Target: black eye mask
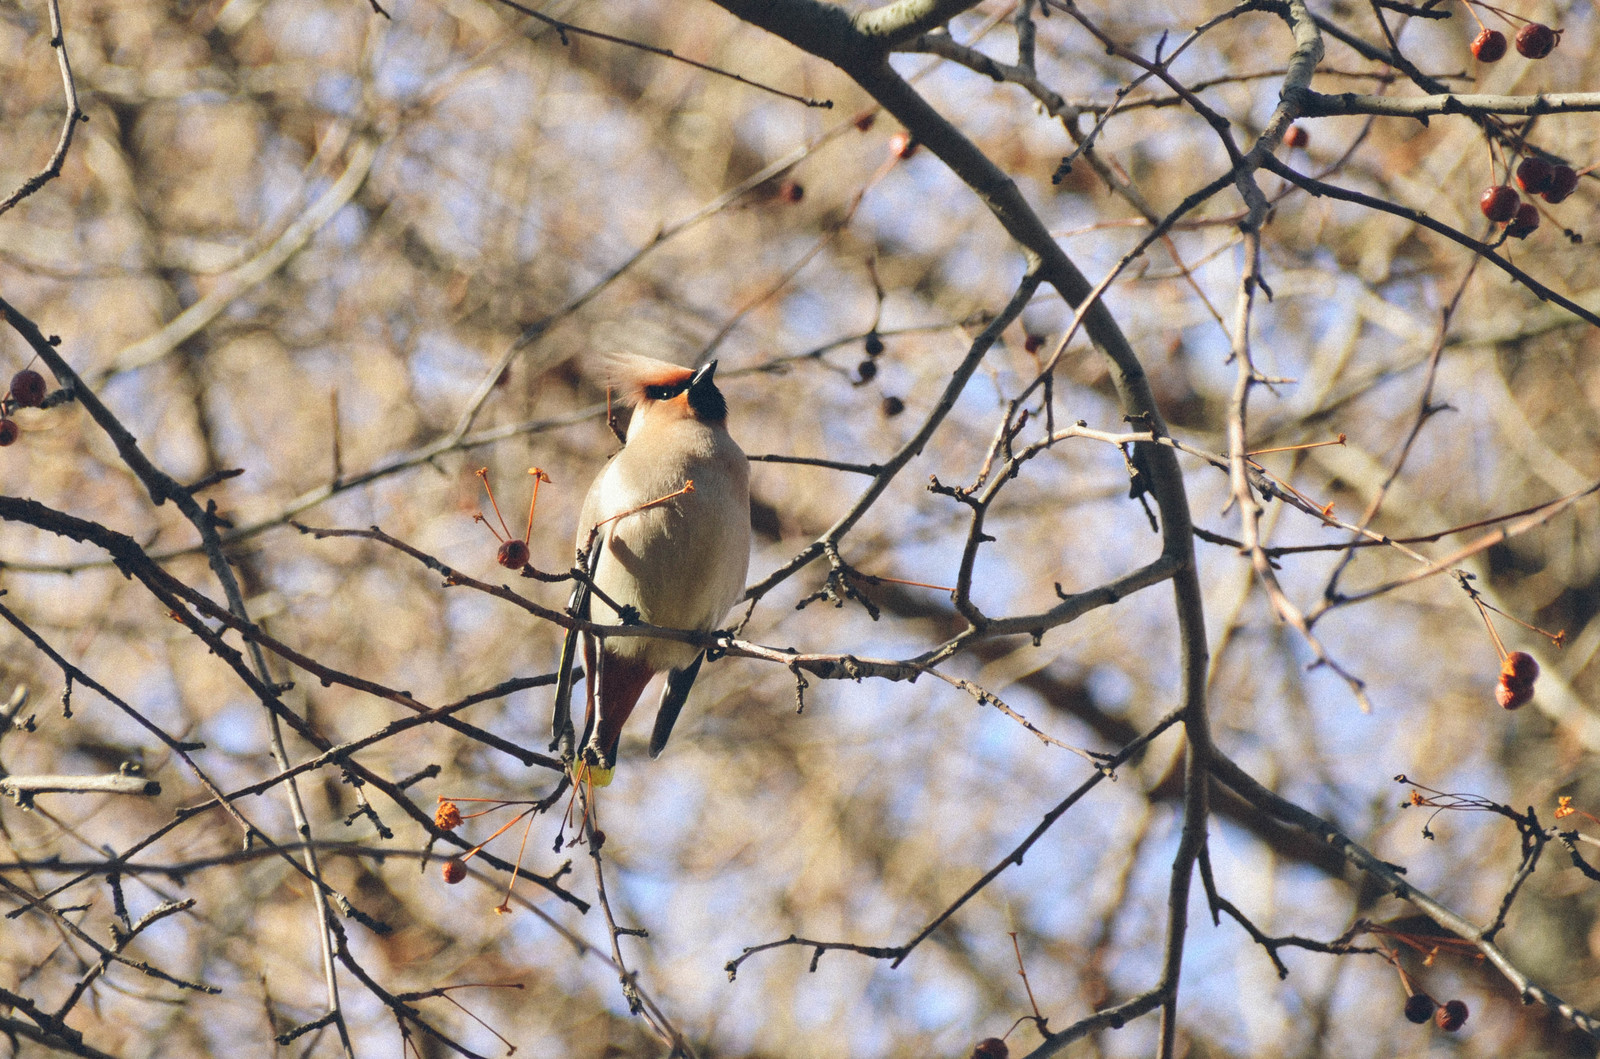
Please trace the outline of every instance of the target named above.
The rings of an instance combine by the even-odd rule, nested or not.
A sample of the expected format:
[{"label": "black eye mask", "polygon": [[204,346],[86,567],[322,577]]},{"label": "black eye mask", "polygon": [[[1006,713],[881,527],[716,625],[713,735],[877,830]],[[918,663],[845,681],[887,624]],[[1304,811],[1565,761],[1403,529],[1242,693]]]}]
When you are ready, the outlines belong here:
[{"label": "black eye mask", "polygon": [[684,392],[689,387],[689,380],[673,385],[656,385],[644,387],[644,396],[648,399],[654,401],[661,401],[668,400]]}]

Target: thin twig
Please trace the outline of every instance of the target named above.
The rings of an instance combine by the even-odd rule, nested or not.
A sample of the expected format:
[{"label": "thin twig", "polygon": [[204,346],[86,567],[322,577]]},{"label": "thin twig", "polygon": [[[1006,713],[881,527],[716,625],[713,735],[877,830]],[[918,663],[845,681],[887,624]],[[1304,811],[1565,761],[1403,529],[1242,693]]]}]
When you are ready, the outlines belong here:
[{"label": "thin twig", "polygon": [[79,121],[88,121],[88,116],[80,107],[68,54],[58,0],[47,0],[51,32],[50,45],[55,50],[62,79],[66,105],[66,115],[57,145],[43,170],[28,180],[16,191],[0,203],[0,215],[6,212],[60,174]]}]

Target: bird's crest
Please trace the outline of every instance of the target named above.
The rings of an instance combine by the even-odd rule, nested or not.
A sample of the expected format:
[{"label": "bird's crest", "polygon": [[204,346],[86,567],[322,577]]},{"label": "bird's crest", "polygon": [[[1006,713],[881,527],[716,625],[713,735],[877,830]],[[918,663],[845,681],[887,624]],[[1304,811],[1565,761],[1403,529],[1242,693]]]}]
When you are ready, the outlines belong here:
[{"label": "bird's crest", "polygon": [[626,406],[633,407],[645,400],[647,389],[654,387],[682,387],[694,376],[694,369],[636,354],[608,353],[597,358],[599,376],[613,392],[616,399]]}]

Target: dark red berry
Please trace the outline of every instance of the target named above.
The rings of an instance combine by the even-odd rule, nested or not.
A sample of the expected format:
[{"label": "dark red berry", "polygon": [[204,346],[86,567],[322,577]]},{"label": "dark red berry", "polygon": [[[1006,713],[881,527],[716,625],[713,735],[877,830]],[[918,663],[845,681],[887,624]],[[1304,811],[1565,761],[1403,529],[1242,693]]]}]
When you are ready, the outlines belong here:
[{"label": "dark red berry", "polygon": [[18,405],[24,407],[37,407],[42,404],[46,391],[45,379],[39,373],[30,369],[24,369],[13,376],[10,386],[12,395]]},{"label": "dark red berry", "polygon": [[442,871],[443,877],[447,884],[455,884],[460,882],[467,876],[467,870],[463,861],[453,857],[443,863]]},{"label": "dark red berry", "polygon": [[998,1038],[991,1037],[982,1040],[976,1045],[969,1059],[1008,1059],[1009,1050],[1004,1041]]},{"label": "dark red berry", "polygon": [[529,562],[530,552],[528,546],[520,540],[512,539],[501,544],[497,553],[497,563],[508,569],[519,570]]},{"label": "dark red berry", "polygon": [[905,409],[904,401],[900,398],[892,395],[884,397],[881,407],[884,415],[888,417],[894,417],[900,415]]},{"label": "dark red berry", "polygon": [[1517,710],[1532,700],[1533,688],[1531,684],[1516,684],[1508,682],[1502,677],[1496,688],[1495,695],[1497,704],[1508,711]]},{"label": "dark red berry", "polygon": [[1531,685],[1540,675],[1540,667],[1535,658],[1524,651],[1516,651],[1508,654],[1503,661],[1501,673],[1502,677],[1509,682],[1525,682]]},{"label": "dark red berry", "polygon": [[871,381],[877,373],[877,364],[872,360],[868,359],[860,362],[857,368],[859,381],[863,383]]},{"label": "dark red berry", "polygon": [[864,351],[868,357],[876,357],[882,354],[885,348],[884,344],[880,336],[875,331],[867,334],[864,341]]},{"label": "dark red berry", "polygon": [[20,430],[15,421],[8,419],[0,419],[0,447],[10,446],[19,438]]},{"label": "dark red berry", "polygon": [[1559,203],[1569,197],[1576,188],[1579,179],[1575,169],[1564,164],[1559,164],[1552,167],[1552,173],[1549,186],[1541,195],[1551,204]]},{"label": "dark red berry", "polygon": [[1507,51],[1507,40],[1501,31],[1484,28],[1470,45],[1475,58],[1482,62],[1493,63],[1504,57]]},{"label": "dark red berry", "polygon": [[1558,43],[1561,33],[1542,23],[1531,23],[1520,29],[1515,38],[1515,45],[1519,53],[1530,59],[1543,59],[1551,53]]},{"label": "dark red berry", "polygon": [[1405,1017],[1414,1024],[1425,1024],[1433,1019],[1437,1004],[1431,997],[1424,993],[1417,993],[1407,999],[1404,1009]]},{"label": "dark red berry", "polygon": [[1530,203],[1523,203],[1518,209],[1513,219],[1507,227],[1507,235],[1513,238],[1524,239],[1539,227],[1540,219],[1537,209]]},{"label": "dark red berry", "polygon": [[896,158],[903,160],[908,158],[915,153],[918,145],[916,140],[906,130],[899,130],[892,135],[889,142],[890,153]]},{"label": "dark red berry", "polygon": [[1490,187],[1483,192],[1480,201],[1480,207],[1484,215],[1490,220],[1496,223],[1506,223],[1513,218],[1521,201],[1515,189],[1508,185],[1501,184]]},{"label": "dark red berry", "polygon": [[869,131],[873,126],[876,120],[876,110],[870,110],[862,113],[855,118],[853,124],[858,131],[865,132]]},{"label": "dark red berry", "polygon": [[1439,1008],[1435,1016],[1435,1021],[1440,1028],[1448,1032],[1455,1032],[1463,1026],[1468,1017],[1468,1009],[1464,1002],[1457,999],[1448,1001]]},{"label": "dark red berry", "polygon": [[1043,336],[1033,334],[1029,334],[1025,337],[1024,346],[1025,351],[1030,354],[1036,354],[1042,347],[1044,340]]},{"label": "dark red berry", "polygon": [[1503,662],[1496,694],[1496,702],[1507,710],[1516,710],[1531,700],[1540,669],[1536,660],[1526,652],[1518,651],[1507,655]]},{"label": "dark red berry", "polygon": [[1304,148],[1309,142],[1309,133],[1303,128],[1297,125],[1291,125],[1285,132],[1283,141],[1286,146],[1292,148]]},{"label": "dark red berry", "polygon": [[786,180],[779,186],[778,197],[783,201],[791,204],[800,202],[804,195],[804,188],[799,182],[792,180]]},{"label": "dark red berry", "polygon": [[1520,162],[1516,170],[1516,181],[1523,191],[1531,195],[1541,194],[1549,188],[1553,179],[1553,166],[1541,158],[1530,156]]}]

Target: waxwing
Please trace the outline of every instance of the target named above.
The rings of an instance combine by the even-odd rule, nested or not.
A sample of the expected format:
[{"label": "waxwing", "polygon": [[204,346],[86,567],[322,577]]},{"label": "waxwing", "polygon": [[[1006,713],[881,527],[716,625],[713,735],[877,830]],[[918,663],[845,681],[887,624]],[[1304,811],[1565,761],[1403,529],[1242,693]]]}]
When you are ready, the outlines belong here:
[{"label": "waxwing", "polygon": [[[580,552],[594,539],[591,567],[597,592],[589,594],[581,616],[600,624],[621,623],[615,605],[633,608],[642,622],[668,628],[712,632],[743,593],[751,548],[747,457],[727,432],[727,403],[714,381],[715,360],[696,370],[634,354],[607,356],[603,369],[614,398],[634,408],[624,446],[606,465],[590,488],[579,520],[576,543]],[[648,682],[659,672],[666,675],[649,749],[652,758],[662,751],[705,657],[703,648],[679,641],[640,637],[582,637],[587,683],[586,721],[580,748],[596,782],[608,782],[623,727]]]}]

